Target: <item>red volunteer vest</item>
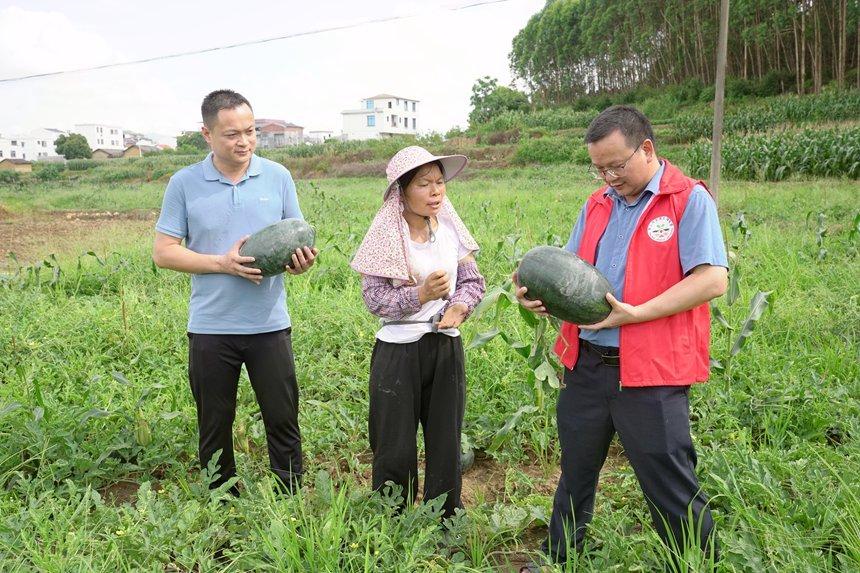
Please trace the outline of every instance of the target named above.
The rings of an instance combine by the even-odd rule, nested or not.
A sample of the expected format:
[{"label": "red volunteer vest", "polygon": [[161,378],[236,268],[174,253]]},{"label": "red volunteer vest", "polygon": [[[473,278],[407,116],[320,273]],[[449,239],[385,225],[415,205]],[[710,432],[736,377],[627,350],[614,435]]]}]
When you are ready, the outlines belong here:
[{"label": "red volunteer vest", "polygon": [[[709,373],[709,348],[710,326],[709,307],[706,303],[687,311],[652,321],[620,326],[620,384],[628,387],[688,385],[706,380]],[[684,276],[680,260],[677,229],[694,186],[703,183],[687,177],[677,168],[664,159],[664,171],[660,182],[659,193],[653,197],[637,223],[629,244],[624,283],[624,302],[635,305],[648,301],[682,280]],[[597,246],[608,224],[614,200],[604,196],[607,186],[590,195],[587,205],[585,228],[577,255],[594,265]],[[553,349],[566,367],[572,370],[578,358],[579,328],[575,325],[565,322]]]}]

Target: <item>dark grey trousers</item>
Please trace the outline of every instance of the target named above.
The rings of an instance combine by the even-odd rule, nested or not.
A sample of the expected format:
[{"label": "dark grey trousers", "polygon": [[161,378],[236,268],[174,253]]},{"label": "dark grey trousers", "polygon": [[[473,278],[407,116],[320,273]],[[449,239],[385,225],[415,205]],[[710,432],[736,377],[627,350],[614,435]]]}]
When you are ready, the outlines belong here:
[{"label": "dark grey trousers", "polygon": [[238,384],[242,363],[246,366],[261,412],[266,432],[269,457],[272,470],[290,491],[301,482],[302,467],[301,441],[298,423],[299,394],[294,365],[290,329],[250,335],[235,335],[189,334],[189,376],[191,388],[197,407],[200,464],[205,468],[216,451],[221,450],[219,461],[221,477],[211,485],[217,487],[236,474],[232,435],[232,426],[235,418]]},{"label": "dark grey trousers", "polygon": [[387,480],[401,486],[406,503],[414,500],[417,492],[417,427],[422,424],[425,443],[426,467],[424,486],[424,500],[430,500],[445,494],[444,516],[453,515],[455,508],[461,507],[460,445],[465,399],[465,378],[464,355],[461,338],[430,332],[416,342],[402,344],[388,343],[377,340],[371,357],[369,432],[370,443],[373,454],[372,482],[374,490],[380,490]]},{"label": "dark grey trousers", "polygon": [[672,538],[682,548],[689,533],[688,506],[692,511],[702,548],[707,550],[712,538],[713,520],[695,473],[697,457],[690,437],[688,387],[667,387],[619,388],[619,367],[604,364],[595,350],[580,343],[580,356],[573,370],[566,370],[557,405],[557,420],[561,451],[561,475],[555,496],[548,540],[544,548],[557,561],[564,561],[569,547],[581,548],[586,527],[592,518],[598,476],[613,436],[617,432],[648,503],[653,523],[662,539],[667,543]]}]

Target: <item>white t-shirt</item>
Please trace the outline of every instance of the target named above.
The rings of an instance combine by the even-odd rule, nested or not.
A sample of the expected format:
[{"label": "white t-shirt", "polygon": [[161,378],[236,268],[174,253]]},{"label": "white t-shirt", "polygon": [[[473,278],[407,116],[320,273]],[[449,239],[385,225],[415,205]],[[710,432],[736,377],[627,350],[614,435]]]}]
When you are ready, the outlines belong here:
[{"label": "white t-shirt", "polygon": [[[457,279],[457,269],[459,260],[472,252],[461,243],[452,223],[440,216],[438,220],[438,226],[435,232],[436,241],[420,243],[410,240],[408,253],[411,270],[418,285],[422,285],[427,276],[438,270],[445,270],[450,278],[449,297],[454,293]],[[413,324],[382,326],[376,334],[377,339],[391,343],[410,343],[418,340],[425,334],[433,330],[430,321],[419,324]],[[428,321],[445,307],[447,302],[447,298],[428,301],[415,314],[404,316],[401,320],[411,320]],[[437,331],[452,337],[461,335],[457,328]]]}]

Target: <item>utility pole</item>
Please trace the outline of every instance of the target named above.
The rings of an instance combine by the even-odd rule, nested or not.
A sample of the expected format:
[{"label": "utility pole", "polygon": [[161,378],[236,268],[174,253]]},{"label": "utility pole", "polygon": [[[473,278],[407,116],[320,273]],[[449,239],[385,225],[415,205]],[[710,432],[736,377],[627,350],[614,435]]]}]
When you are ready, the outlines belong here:
[{"label": "utility pole", "polygon": [[729,0],[721,0],[716,74],[715,83],[714,118],[712,137],[712,150],[710,176],[710,190],[715,202],[718,202],[718,188],[721,166],[721,143],[723,127],[724,109],[725,74],[726,70],[729,5]]}]

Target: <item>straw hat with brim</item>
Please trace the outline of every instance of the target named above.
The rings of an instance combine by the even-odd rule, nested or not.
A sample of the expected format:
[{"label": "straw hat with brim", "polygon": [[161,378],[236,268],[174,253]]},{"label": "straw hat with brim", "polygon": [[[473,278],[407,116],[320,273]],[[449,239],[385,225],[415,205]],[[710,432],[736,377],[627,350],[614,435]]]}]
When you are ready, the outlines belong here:
[{"label": "straw hat with brim", "polygon": [[436,156],[420,146],[409,146],[396,153],[389,162],[386,169],[386,173],[389,184],[384,194],[384,198],[388,197],[391,191],[397,186],[397,182],[400,177],[411,170],[426,164],[437,161],[441,162],[444,180],[448,182],[460,173],[467,163],[467,158],[463,155]]}]

